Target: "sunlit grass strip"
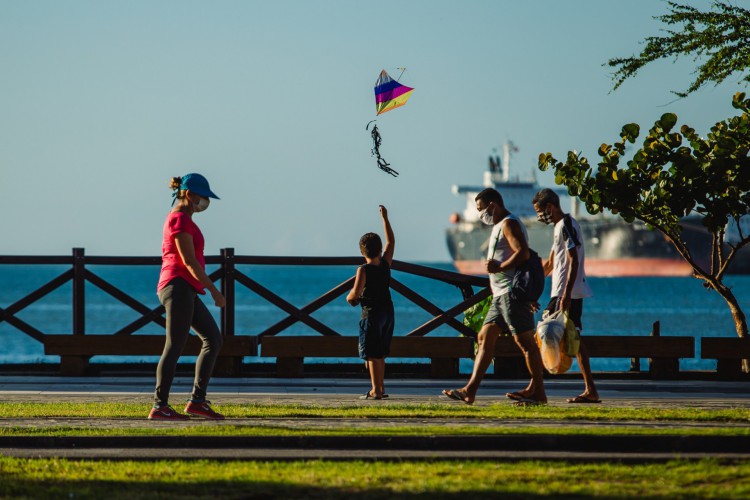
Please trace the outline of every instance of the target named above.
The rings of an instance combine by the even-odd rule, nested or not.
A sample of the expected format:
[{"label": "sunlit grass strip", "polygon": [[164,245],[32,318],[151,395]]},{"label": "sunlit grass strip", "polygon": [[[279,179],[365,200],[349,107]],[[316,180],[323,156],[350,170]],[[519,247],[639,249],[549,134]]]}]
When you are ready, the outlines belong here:
[{"label": "sunlit grass strip", "polygon": [[210,436],[253,437],[276,436],[289,437],[312,436],[347,437],[374,436],[483,436],[510,435],[583,435],[593,438],[604,438],[614,436],[750,436],[750,427],[711,427],[707,428],[618,426],[593,428],[568,424],[563,426],[527,426],[519,427],[505,426],[477,428],[471,425],[408,425],[384,428],[364,427],[338,427],[330,429],[315,427],[282,426],[214,425],[204,425],[165,427],[167,426],[133,428],[127,427],[86,428],[69,426],[41,427],[10,427],[0,428],[0,436],[29,436],[62,437],[94,436],[100,437],[157,436]]},{"label": "sunlit grass strip", "polygon": [[[694,408],[615,408],[597,405],[544,406],[519,408],[503,403],[484,406],[471,406],[448,403],[442,404],[392,404],[342,405],[337,407],[314,405],[253,403],[216,405],[215,407],[229,418],[468,418],[539,419],[562,420],[626,421],[687,421],[710,422],[750,422],[750,408],[702,409]],[[101,418],[144,418],[150,409],[149,405],[134,403],[93,402],[89,403],[0,403],[0,418],[96,417]]]},{"label": "sunlit grass strip", "polygon": [[441,498],[553,498],[565,497],[582,498],[750,498],[750,463],[707,460],[692,462],[679,461],[640,465],[615,463],[576,463],[533,461],[502,463],[464,461],[396,462],[349,462],[311,461],[274,462],[248,461],[182,461],[175,459],[151,462],[0,458],[0,497],[129,499],[134,498],[353,498],[363,499],[400,497]]}]

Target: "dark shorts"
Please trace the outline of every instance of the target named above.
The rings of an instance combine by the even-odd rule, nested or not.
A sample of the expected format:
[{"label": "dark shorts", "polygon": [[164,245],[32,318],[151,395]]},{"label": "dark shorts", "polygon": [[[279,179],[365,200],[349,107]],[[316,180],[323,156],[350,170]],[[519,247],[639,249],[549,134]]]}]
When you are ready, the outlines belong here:
[{"label": "dark shorts", "polygon": [[515,335],[527,331],[533,331],[535,327],[534,320],[534,314],[529,306],[529,302],[523,302],[512,299],[509,294],[504,294],[493,298],[492,302],[484,321],[483,325],[492,324],[496,324],[500,329],[503,334],[511,334]]},{"label": "dark shorts", "polygon": [[393,308],[377,311],[370,310],[360,321],[360,328],[358,350],[360,358],[365,359],[373,358],[377,359],[387,357],[390,352],[390,347],[394,329],[394,313]]},{"label": "dark shorts", "polygon": [[[570,318],[580,332],[582,329],[582,321],[583,299],[571,299],[571,305],[568,314]],[[557,310],[558,306],[559,297],[552,297],[545,311],[549,313],[552,313]]]}]

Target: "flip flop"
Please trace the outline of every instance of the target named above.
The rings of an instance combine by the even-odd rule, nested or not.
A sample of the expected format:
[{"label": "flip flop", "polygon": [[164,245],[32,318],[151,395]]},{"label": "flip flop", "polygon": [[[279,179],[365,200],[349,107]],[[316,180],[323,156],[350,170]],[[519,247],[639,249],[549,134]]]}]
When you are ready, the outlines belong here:
[{"label": "flip flop", "polygon": [[466,400],[462,397],[460,395],[458,391],[460,390],[456,389],[454,390],[442,390],[442,394],[446,396],[451,399],[455,400],[460,401],[468,405],[472,405],[473,403]]},{"label": "flip flop", "polygon": [[584,396],[579,395],[574,398],[567,399],[567,403],[586,404],[593,404],[599,403],[603,402],[599,399],[591,399]]},{"label": "flip flop", "polygon": [[379,400],[383,398],[377,396],[373,396],[368,392],[361,396],[359,396],[359,399],[362,400],[368,400],[372,399],[375,400]]},{"label": "flip flop", "polygon": [[511,403],[513,406],[520,407],[539,406],[548,404],[545,402],[532,399],[524,398]]},{"label": "flip flop", "polygon": [[520,401],[526,399],[527,399],[521,392],[517,391],[515,392],[506,393],[505,396],[507,398],[516,401]]}]

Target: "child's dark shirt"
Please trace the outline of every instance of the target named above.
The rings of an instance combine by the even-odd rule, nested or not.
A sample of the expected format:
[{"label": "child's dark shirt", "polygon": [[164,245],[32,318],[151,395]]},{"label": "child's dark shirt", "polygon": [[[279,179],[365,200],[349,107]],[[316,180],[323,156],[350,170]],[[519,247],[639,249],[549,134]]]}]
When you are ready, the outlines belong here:
[{"label": "child's dark shirt", "polygon": [[392,307],[392,301],[390,291],[390,267],[385,260],[381,260],[380,265],[366,264],[360,266],[364,269],[366,278],[365,285],[360,301],[362,308],[362,318],[368,317],[371,312],[376,312],[388,310]]}]

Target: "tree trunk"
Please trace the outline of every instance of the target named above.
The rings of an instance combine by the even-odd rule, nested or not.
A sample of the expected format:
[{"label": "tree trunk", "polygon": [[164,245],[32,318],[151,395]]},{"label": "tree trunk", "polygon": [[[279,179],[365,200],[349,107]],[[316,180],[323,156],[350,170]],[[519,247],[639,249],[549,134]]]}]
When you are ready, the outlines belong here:
[{"label": "tree trunk", "polygon": [[[714,290],[722,296],[728,305],[734,321],[737,334],[740,338],[744,338],[748,336],[748,329],[746,317],[730,288],[723,284],[722,278],[723,273],[711,266],[711,271],[716,271],[716,274],[703,270],[692,258],[685,244],[678,235],[671,235],[663,228],[655,226],[665,234],[681,255],[693,268],[695,277],[704,281],[707,286]],[[750,373],[750,360],[744,359],[742,362],[742,371],[745,373]],[[712,253],[716,255],[718,251],[718,244],[715,239],[712,245]]]},{"label": "tree trunk", "polygon": [[[724,298],[728,305],[732,314],[733,319],[735,323],[736,332],[740,338],[744,338],[748,336],[748,328],[745,314],[740,307],[735,297],[730,288],[719,282],[711,282],[710,285]],[[742,361],[742,369],[744,373],[750,373],[750,360],[746,359]]]}]

